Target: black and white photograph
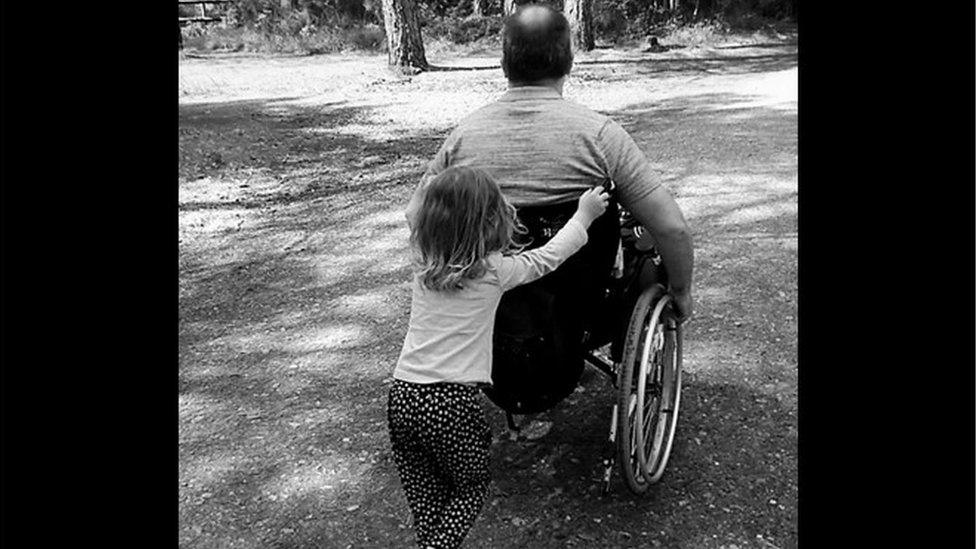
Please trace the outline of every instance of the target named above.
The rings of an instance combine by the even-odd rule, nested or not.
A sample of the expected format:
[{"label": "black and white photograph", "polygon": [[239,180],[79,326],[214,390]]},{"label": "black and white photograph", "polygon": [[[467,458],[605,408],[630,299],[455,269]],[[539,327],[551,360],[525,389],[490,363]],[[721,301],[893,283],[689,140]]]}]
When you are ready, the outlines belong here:
[{"label": "black and white photograph", "polygon": [[801,537],[798,525],[798,1],[794,0],[178,0],[178,277],[178,544],[184,549],[535,548],[796,549]]}]

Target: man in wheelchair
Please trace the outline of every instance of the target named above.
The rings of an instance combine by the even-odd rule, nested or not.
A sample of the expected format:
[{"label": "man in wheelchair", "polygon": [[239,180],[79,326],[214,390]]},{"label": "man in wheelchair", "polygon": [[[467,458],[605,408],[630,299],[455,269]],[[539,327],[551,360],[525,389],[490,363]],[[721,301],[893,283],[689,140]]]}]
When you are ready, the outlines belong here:
[{"label": "man in wheelchair", "polygon": [[563,14],[543,5],[524,5],[504,23],[502,67],[509,85],[504,96],[467,116],[449,136],[431,162],[407,209],[408,215],[420,205],[427,182],[451,165],[483,168],[497,180],[504,195],[518,210],[519,219],[528,228],[529,249],[544,244],[572,215],[580,193],[600,184],[612,189],[610,208],[590,227],[587,245],[550,275],[504,294],[498,309],[494,333],[493,387],[484,392],[508,413],[529,414],[547,410],[573,391],[583,370],[585,352],[610,342],[615,360],[619,360],[620,342],[633,301],[643,288],[662,282],[672,299],[674,312],[679,322],[691,317],[693,254],[690,232],[680,209],[666,188],[655,177],[647,158],[628,133],[614,120],[561,97],[573,61],[569,25]]}]

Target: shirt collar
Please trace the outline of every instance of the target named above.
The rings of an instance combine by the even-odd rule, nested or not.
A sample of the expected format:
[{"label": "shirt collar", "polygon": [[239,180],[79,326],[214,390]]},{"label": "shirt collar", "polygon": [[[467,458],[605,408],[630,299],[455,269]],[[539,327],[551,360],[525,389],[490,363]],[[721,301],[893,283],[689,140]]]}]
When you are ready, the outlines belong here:
[{"label": "shirt collar", "polygon": [[563,99],[557,90],[547,86],[520,86],[508,89],[499,99],[499,101],[515,101],[526,100],[549,99]]}]

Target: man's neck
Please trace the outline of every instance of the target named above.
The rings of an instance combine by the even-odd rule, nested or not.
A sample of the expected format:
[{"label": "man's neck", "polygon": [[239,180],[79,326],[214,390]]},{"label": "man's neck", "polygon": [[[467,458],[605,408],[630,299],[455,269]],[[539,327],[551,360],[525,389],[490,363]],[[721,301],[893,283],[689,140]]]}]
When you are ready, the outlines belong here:
[{"label": "man's neck", "polygon": [[548,79],[532,82],[516,82],[509,80],[508,85],[509,89],[529,86],[536,87],[546,87],[556,90],[561,96],[563,93],[563,89],[566,77],[561,77],[557,79]]}]

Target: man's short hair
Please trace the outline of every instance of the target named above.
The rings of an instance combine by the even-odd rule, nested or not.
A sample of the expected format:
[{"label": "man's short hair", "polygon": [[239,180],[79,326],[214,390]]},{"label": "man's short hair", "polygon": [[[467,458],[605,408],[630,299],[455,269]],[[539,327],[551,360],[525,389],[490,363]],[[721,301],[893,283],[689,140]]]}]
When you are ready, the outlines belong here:
[{"label": "man's short hair", "polygon": [[[506,19],[503,28],[503,45],[502,68],[509,81],[529,83],[547,79],[557,79],[569,74],[573,60],[569,23],[563,14],[546,5],[531,4],[522,6],[513,14]],[[522,13],[527,10],[536,11],[527,18]]]}]

